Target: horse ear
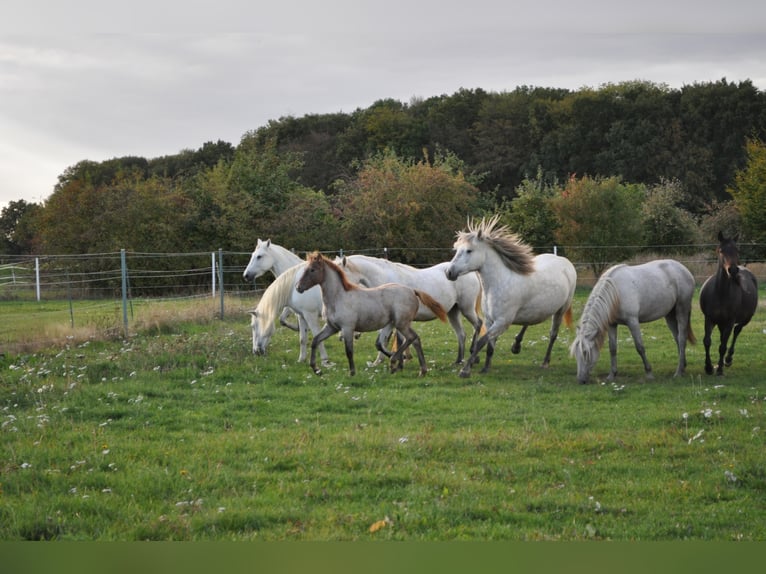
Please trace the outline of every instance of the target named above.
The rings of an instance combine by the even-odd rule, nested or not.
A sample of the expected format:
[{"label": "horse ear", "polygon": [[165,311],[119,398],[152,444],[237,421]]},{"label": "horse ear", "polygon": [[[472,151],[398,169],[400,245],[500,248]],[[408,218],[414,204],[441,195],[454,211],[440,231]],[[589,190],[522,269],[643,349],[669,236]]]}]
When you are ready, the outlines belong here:
[{"label": "horse ear", "polygon": [[722,231],[719,231],[718,236],[718,240],[719,242],[723,242],[724,240],[724,236]]},{"label": "horse ear", "polygon": [[270,247],[271,243],[271,242],[270,238],[266,240],[265,245],[266,247]]},{"label": "horse ear", "polygon": [[348,257],[344,256],[342,258],[342,266],[346,267],[347,265],[347,258]]}]

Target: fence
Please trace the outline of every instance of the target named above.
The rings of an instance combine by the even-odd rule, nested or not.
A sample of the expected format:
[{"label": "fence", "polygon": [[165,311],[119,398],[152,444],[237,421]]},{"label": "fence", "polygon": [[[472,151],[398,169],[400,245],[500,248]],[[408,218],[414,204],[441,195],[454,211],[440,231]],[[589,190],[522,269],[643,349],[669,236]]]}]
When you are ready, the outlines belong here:
[{"label": "fence", "polygon": [[[248,252],[219,251],[187,253],[139,253],[122,251],[110,253],[74,255],[0,256],[0,300],[43,301],[69,301],[70,320],[74,326],[73,301],[110,301],[121,308],[122,328],[127,336],[130,317],[129,308],[137,300],[208,298],[215,301],[218,316],[225,317],[227,300],[248,296],[248,305],[252,307],[260,294],[273,279],[270,275],[261,277],[254,283],[246,283],[241,275],[252,255]],[[692,246],[654,246],[649,254],[646,249],[632,263],[662,257],[673,257],[689,267],[699,284],[713,272],[716,264],[715,245],[696,245]],[[451,259],[451,248],[408,248],[410,260],[414,251],[421,263],[413,263],[423,267]],[[590,261],[573,261],[578,271],[578,283],[591,286],[595,281]],[[398,260],[404,251],[393,248],[365,249],[366,254]],[[763,285],[766,280],[766,261],[751,259],[748,264]],[[573,248],[551,247],[540,251],[556,251],[564,255]],[[327,256],[357,253],[362,252],[339,250]],[[753,252],[764,252],[761,246],[749,246]],[[588,249],[578,246],[577,253],[589,253]]]}]

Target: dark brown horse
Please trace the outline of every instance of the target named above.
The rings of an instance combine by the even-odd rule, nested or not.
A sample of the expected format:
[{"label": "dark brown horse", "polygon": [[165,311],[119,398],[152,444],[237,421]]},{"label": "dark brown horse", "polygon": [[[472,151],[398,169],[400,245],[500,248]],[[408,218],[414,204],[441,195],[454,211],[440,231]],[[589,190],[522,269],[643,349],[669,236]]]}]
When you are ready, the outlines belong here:
[{"label": "dark brown horse", "polygon": [[[706,280],[700,291],[700,306],[705,318],[705,334],[703,340],[706,354],[705,367],[706,374],[713,374],[714,368],[710,357],[711,331],[717,326],[720,336],[719,359],[716,371],[717,375],[723,375],[723,365],[731,366],[736,341],[743,327],[749,323],[757,308],[757,282],[755,276],[746,268],[739,266],[739,255],[736,243],[737,237],[725,238],[723,233],[719,232],[718,260],[717,272]],[[732,340],[727,354],[727,344],[731,334]]]}]

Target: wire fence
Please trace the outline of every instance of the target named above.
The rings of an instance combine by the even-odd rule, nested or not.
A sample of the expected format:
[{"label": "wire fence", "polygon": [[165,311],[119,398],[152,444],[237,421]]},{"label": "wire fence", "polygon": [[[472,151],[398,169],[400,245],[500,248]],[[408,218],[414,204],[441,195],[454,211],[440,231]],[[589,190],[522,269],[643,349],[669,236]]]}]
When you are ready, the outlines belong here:
[{"label": "wire fence", "polygon": [[[0,304],[3,316],[0,322],[0,345],[17,336],[8,331],[34,325],[32,314],[45,313],[44,302],[63,302],[64,306],[50,307],[61,315],[60,322],[74,328],[88,317],[106,314],[110,316],[103,329],[127,336],[136,306],[162,301],[205,303],[206,314],[222,318],[227,314],[254,308],[260,295],[274,279],[271,273],[247,283],[242,275],[251,257],[251,252],[222,251],[183,253],[142,253],[121,251],[117,252],[73,255],[12,256],[0,255],[0,300],[35,303],[19,311],[27,316],[12,317],[13,308]],[[691,271],[699,285],[714,272],[717,264],[715,245],[641,247],[641,252],[628,263],[638,263],[663,257],[676,258]],[[364,250],[339,250],[324,253],[329,256],[360,253],[398,261],[406,251],[413,266],[426,267],[452,258],[452,250],[448,248],[391,248],[383,247]],[[578,271],[578,285],[585,287],[593,286],[597,278],[593,271],[594,262],[604,261],[604,250],[611,247],[552,246],[535,249],[540,252],[591,254],[591,257],[570,258]],[[766,260],[754,258],[746,262],[762,285],[766,280]],[[747,249],[754,253],[764,253],[763,245],[747,245]],[[302,258],[306,251],[294,251]],[[414,252],[418,261],[412,262]]]}]

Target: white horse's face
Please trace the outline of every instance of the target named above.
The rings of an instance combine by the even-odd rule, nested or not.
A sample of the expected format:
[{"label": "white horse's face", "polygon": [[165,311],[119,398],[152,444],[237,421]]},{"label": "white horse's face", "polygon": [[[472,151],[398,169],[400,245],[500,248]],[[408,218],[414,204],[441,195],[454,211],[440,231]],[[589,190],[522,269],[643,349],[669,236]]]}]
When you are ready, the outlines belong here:
[{"label": "white horse's face", "polygon": [[477,271],[483,264],[485,257],[485,253],[482,245],[475,241],[465,240],[457,240],[454,245],[455,253],[446,272],[448,278],[453,281],[460,276],[470,272]]},{"label": "white horse's face", "polygon": [[250,311],[251,317],[252,343],[252,350],[254,355],[261,356],[266,355],[266,351],[273,333],[273,329],[265,328],[262,324],[262,320],[257,311]]},{"label": "white horse's face", "polygon": [[274,265],[274,258],[270,251],[271,240],[262,241],[258,239],[256,247],[246,268],[243,274],[243,278],[247,281],[251,281],[269,271]]},{"label": "white horse's face", "polygon": [[586,341],[576,337],[571,350],[576,360],[577,366],[577,381],[583,384],[588,382],[591,372],[598,360],[600,355],[600,349],[590,341]]}]

